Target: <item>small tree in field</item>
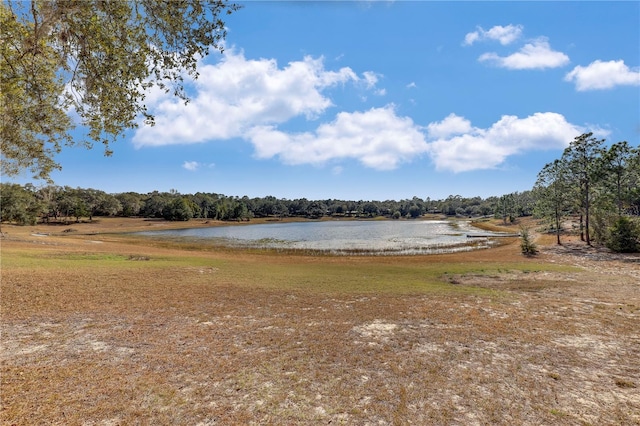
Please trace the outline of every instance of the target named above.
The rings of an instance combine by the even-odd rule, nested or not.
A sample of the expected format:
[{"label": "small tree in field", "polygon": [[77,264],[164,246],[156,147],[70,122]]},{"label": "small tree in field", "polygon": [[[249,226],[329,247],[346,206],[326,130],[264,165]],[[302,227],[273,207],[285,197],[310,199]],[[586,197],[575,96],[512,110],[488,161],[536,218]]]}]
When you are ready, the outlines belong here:
[{"label": "small tree in field", "polygon": [[523,255],[530,256],[537,254],[538,250],[536,244],[532,240],[529,231],[529,229],[523,226],[521,229],[521,250]]}]

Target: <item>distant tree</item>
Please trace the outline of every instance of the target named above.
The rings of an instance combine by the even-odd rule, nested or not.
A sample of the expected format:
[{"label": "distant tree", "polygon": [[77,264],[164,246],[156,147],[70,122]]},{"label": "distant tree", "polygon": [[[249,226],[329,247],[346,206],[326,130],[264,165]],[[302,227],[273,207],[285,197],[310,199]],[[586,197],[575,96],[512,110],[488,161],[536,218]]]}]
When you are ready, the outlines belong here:
[{"label": "distant tree", "polygon": [[347,209],[346,204],[338,203],[334,203],[331,208],[331,212],[332,214],[343,215],[346,213]]},{"label": "distant tree", "polygon": [[494,209],[492,205],[489,202],[485,201],[484,202],[479,205],[481,206],[478,206],[478,214],[481,216],[488,216],[493,215]]},{"label": "distant tree", "polygon": [[303,199],[298,199],[294,200],[289,203],[289,216],[306,216],[308,207],[310,203],[306,198],[301,198]]},{"label": "distant tree", "polygon": [[13,222],[19,225],[35,225],[39,215],[43,208],[43,203],[37,197],[35,191],[30,187],[24,187],[18,184],[4,184],[0,183],[0,222]]},{"label": "distant tree", "polygon": [[622,141],[612,145],[607,151],[603,151],[603,184],[607,190],[606,192],[614,195],[618,215],[622,214],[625,206],[625,202],[629,202],[629,193],[632,189],[632,185],[637,183],[636,176],[639,172],[631,167],[634,155],[634,151],[626,141]]},{"label": "distant tree", "polygon": [[232,218],[235,220],[246,220],[250,218],[251,214],[249,209],[246,203],[246,200],[237,200],[232,211]]},{"label": "distant tree", "polygon": [[114,195],[105,193],[95,211],[95,214],[101,216],[115,216],[119,214],[122,210],[122,206],[118,199]]},{"label": "distant tree", "polygon": [[[419,209],[419,213],[416,217],[420,216],[426,213],[426,208],[424,200],[416,196],[413,196],[411,200],[411,206],[415,206]],[[409,212],[410,214],[411,216],[411,212]]]},{"label": "distant tree", "polygon": [[359,202],[353,201],[349,201],[347,204],[347,212],[349,216],[359,216],[361,213],[361,207]]},{"label": "distant tree", "polygon": [[246,198],[240,199],[237,197],[225,197],[223,196],[218,199],[216,207],[217,209],[217,219],[226,221],[231,220],[246,220],[251,217],[251,213],[248,208],[246,203],[247,199]]},{"label": "distant tree", "polygon": [[640,216],[640,146],[636,146],[632,151],[631,157],[627,165],[629,173],[626,194],[627,192],[629,213],[632,215]]},{"label": "distant tree", "polygon": [[553,162],[545,165],[538,175],[538,178],[534,187],[534,191],[537,200],[535,209],[536,215],[540,217],[544,220],[552,223],[552,229],[555,231],[558,245],[561,244],[560,236],[562,228],[562,220],[567,214],[573,199],[571,192],[572,188],[570,184],[567,165],[564,161],[558,159]]},{"label": "distant tree", "polygon": [[462,208],[462,197],[459,195],[449,195],[445,200],[440,202],[440,209],[445,215],[452,216],[456,215],[457,209]]},{"label": "distant tree", "polygon": [[289,215],[289,208],[285,200],[278,199],[273,196],[268,196],[263,198],[256,198],[251,200],[251,203],[247,203],[247,208],[257,217],[283,217]]},{"label": "distant tree", "polygon": [[80,222],[80,218],[89,216],[88,208],[85,202],[81,196],[81,188],[75,189],[65,186],[58,195],[57,204],[60,211],[66,219],[73,217],[75,216],[76,222]]},{"label": "distant tree", "polygon": [[315,201],[310,203],[307,207],[306,214],[307,217],[316,219],[324,216],[327,210],[326,205],[320,201]]},{"label": "distant tree", "polygon": [[379,208],[375,203],[371,202],[366,202],[362,207],[363,214],[369,217],[373,217],[378,216],[379,210]]},{"label": "distant tree", "polygon": [[434,213],[436,209],[436,203],[432,201],[430,197],[426,197],[424,201],[425,214],[426,213]]},{"label": "distant tree", "polygon": [[141,210],[141,214],[145,217],[151,217],[160,218],[164,217],[164,209],[176,198],[176,194],[168,193],[164,192],[162,193],[155,191],[149,194],[148,198],[145,200],[144,205]]},{"label": "distant tree", "polygon": [[508,218],[510,223],[515,220],[515,205],[514,194],[512,193],[510,194],[506,194],[500,197],[499,202],[498,210],[495,214],[499,214],[502,219],[504,224],[506,224]]},{"label": "distant tree", "polygon": [[41,187],[36,193],[37,198],[41,201],[43,208],[41,212],[41,216],[44,222],[48,222],[51,217],[57,220],[60,214],[58,203],[59,195],[62,189],[58,186],[52,185],[46,185],[48,186]]},{"label": "distant tree", "polygon": [[166,205],[163,209],[163,216],[165,220],[176,221],[186,221],[190,220],[193,216],[193,212],[191,204],[186,197],[176,197]]},{"label": "distant tree", "polygon": [[221,220],[230,220],[230,215],[229,213],[232,209],[230,203],[231,203],[230,198],[222,196],[216,200],[215,210],[216,212],[216,219]]},{"label": "distant tree", "polygon": [[578,191],[579,197],[578,199],[581,212],[580,221],[581,240],[585,241],[589,245],[591,245],[590,230],[590,217],[594,187],[601,171],[602,163],[600,160],[600,153],[605,140],[600,140],[593,137],[593,133],[589,132],[576,137],[565,150],[563,154],[564,160],[567,163],[571,178]]},{"label": "distant tree", "polygon": [[217,202],[217,195],[213,194],[209,194],[198,192],[191,198],[194,203],[197,207],[197,214],[194,210],[194,217],[209,218],[216,218],[217,214],[217,210],[216,206]]},{"label": "distant tree", "polygon": [[15,175],[27,169],[34,173],[34,177],[48,179],[52,170],[60,168],[53,156],[61,151],[61,146],[75,143],[70,133],[72,122],[67,112],[72,107],[88,130],[88,138],[78,143],[90,148],[94,141],[104,144],[106,155],[111,153],[110,144],[127,129],[136,128],[140,116],[152,125],[154,119],[143,102],[148,89],[155,85],[183,99],[187,99],[183,83],[184,74],[197,77],[198,60],[212,49],[221,50],[226,31],[222,16],[237,10],[238,6],[222,0],[183,0],[179,1],[133,0],[106,1],[98,0],[3,0],[0,4],[0,113],[3,119],[0,135],[2,142],[2,174]]},{"label": "distant tree", "polygon": [[121,208],[119,212],[122,216],[127,217],[138,216],[145,203],[144,202],[141,195],[133,192],[128,192],[124,193],[120,193],[115,195],[116,200],[120,203]]},{"label": "distant tree", "polygon": [[107,194],[103,191],[92,189],[82,189],[78,188],[76,191],[77,194],[83,202],[86,208],[86,211],[89,217],[89,221],[92,221],[94,215],[99,212],[102,205],[107,199]]},{"label": "distant tree", "polygon": [[477,216],[481,213],[478,212],[480,211],[478,205],[470,205],[465,208],[464,213],[467,216],[472,217]]},{"label": "distant tree", "polygon": [[421,206],[414,204],[409,207],[409,211],[408,213],[411,218],[416,218],[420,217],[423,213],[423,209]]},{"label": "distant tree", "polygon": [[271,196],[268,196],[261,199],[255,200],[255,207],[254,214],[259,217],[266,217],[274,215],[274,209],[276,201],[275,197]]},{"label": "distant tree", "polygon": [[514,200],[515,204],[514,208],[514,212],[517,217],[521,217],[532,216],[535,205],[535,198],[531,190],[528,190],[520,192],[514,192]]}]

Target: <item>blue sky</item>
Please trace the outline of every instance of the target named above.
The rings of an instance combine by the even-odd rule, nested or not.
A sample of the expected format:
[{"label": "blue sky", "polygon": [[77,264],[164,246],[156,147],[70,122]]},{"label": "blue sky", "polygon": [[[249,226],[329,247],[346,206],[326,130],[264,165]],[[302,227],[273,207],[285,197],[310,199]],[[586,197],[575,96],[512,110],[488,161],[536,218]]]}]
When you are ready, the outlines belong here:
[{"label": "blue sky", "polygon": [[625,140],[637,147],[640,139],[640,2],[401,2],[244,2],[244,8],[226,19],[228,30],[225,54],[214,53],[202,61],[200,79],[187,85],[192,101],[186,106],[159,91],[150,94],[147,104],[158,122],[154,128],[141,127],[113,144],[114,156],[105,159],[101,149],[66,148],[57,158],[64,168],[52,176],[56,184],[100,189],[111,193],[177,190],[182,193],[210,192],[236,196],[321,199],[380,200],[417,197],[439,199],[454,195],[485,197],[530,189],[543,165],[559,157],[572,138],[590,130],[609,143]]}]

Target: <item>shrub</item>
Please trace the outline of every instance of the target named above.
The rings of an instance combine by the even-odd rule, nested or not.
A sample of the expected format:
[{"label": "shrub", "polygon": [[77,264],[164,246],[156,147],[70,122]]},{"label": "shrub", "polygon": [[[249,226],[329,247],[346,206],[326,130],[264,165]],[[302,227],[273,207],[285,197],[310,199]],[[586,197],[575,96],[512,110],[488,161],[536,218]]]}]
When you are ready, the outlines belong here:
[{"label": "shrub", "polygon": [[537,246],[535,244],[532,240],[528,228],[521,227],[521,250],[523,255],[530,256],[537,254],[538,252]]},{"label": "shrub", "polygon": [[626,253],[632,253],[640,251],[640,232],[637,226],[627,217],[621,216],[614,223],[610,229],[606,245],[607,247],[615,252]]}]

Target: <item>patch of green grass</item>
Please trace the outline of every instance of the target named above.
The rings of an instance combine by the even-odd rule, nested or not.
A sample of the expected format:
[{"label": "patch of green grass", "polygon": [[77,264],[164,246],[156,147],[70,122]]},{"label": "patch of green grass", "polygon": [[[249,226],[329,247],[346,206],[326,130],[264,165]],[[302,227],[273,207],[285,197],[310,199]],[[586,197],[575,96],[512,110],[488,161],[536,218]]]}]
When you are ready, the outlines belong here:
[{"label": "patch of green grass", "polygon": [[132,251],[123,253],[96,251],[61,252],[43,248],[26,251],[10,251],[6,257],[4,252],[1,266],[11,268],[28,268],[33,271],[62,270],[85,271],[90,274],[99,269],[100,274],[119,274],[128,271],[144,271],[145,276],[163,277],[163,271],[188,269],[215,268],[215,277],[206,275],[187,275],[183,283],[223,283],[241,286],[288,290],[300,290],[316,292],[409,294],[420,293],[485,295],[498,297],[503,293],[498,290],[465,285],[452,285],[451,276],[462,276],[470,274],[495,275],[503,272],[518,271],[527,272],[576,270],[571,267],[525,261],[521,262],[486,262],[432,261],[429,256],[424,257],[424,262],[400,257],[396,259],[368,257],[364,258],[344,258],[328,256],[282,256],[275,254],[256,254],[249,251],[218,251],[206,246],[196,253],[195,246],[187,250],[175,250],[170,253],[147,255],[144,250],[132,247]]},{"label": "patch of green grass", "polygon": [[556,409],[550,409],[549,412],[555,416],[560,417],[566,417],[567,415],[567,414],[560,410]]},{"label": "patch of green grass", "polygon": [[427,263],[422,264],[398,262],[323,262],[322,259],[312,263],[301,263],[269,261],[268,256],[264,262],[242,262],[228,261],[220,273],[236,284],[273,288],[306,290],[324,292],[367,293],[371,292],[396,293],[404,294],[411,293],[451,293],[495,295],[499,294],[496,290],[460,285],[452,286],[446,275],[485,274],[489,275],[505,271],[530,271],[563,269],[553,265],[533,265],[529,263],[515,264]]},{"label": "patch of green grass", "polygon": [[57,259],[63,260],[78,261],[119,261],[126,260],[126,256],[120,254],[108,253],[55,253],[47,256],[47,257]]},{"label": "patch of green grass", "polygon": [[103,272],[110,269],[114,271],[140,268],[159,269],[169,267],[188,267],[215,266],[210,259],[199,257],[177,256],[164,256],[150,255],[143,253],[82,252],[56,252],[49,250],[32,250],[27,252],[17,251],[3,251],[2,256],[2,268],[10,268],[35,270],[60,269],[78,270],[87,269],[99,269]]}]

